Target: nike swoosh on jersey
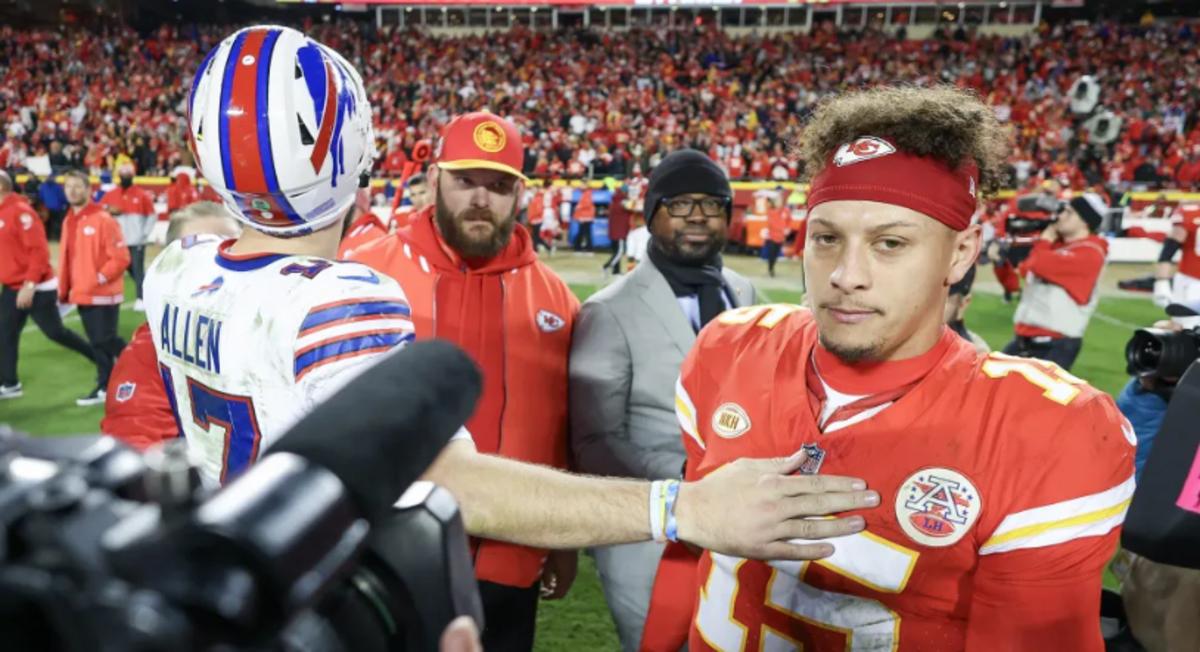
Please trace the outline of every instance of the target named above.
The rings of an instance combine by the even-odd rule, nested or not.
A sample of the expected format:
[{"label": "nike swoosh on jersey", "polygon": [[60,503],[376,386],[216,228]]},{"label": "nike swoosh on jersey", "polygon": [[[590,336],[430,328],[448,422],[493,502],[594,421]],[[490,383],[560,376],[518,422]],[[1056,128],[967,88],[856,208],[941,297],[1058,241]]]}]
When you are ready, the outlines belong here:
[{"label": "nike swoosh on jersey", "polygon": [[369,272],[369,275],[364,276],[360,275],[339,275],[338,278],[343,280],[360,281],[377,285],[380,283],[380,277],[373,272]]}]

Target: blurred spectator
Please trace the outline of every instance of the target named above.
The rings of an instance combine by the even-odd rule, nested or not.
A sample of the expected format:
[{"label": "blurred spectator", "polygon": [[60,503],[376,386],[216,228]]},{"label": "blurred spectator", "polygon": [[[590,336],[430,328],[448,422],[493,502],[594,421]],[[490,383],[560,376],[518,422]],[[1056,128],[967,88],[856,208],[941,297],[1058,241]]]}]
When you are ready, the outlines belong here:
[{"label": "blurred spectator", "polygon": [[199,193],[192,182],[192,176],[184,171],[178,171],[166,192],[166,200],[168,213],[173,214],[200,200]]},{"label": "blurred spectator", "polygon": [[64,188],[70,207],[65,220],[60,255],[58,301],[77,305],[89,343],[94,352],[97,369],[97,386],[92,392],[76,401],[78,406],[102,405],[114,361],[125,345],[118,332],[119,310],[124,298],[123,276],[130,263],[130,256],[118,224],[103,208],[89,200],[90,188],[88,177],[81,172],[73,171],[66,174]]},{"label": "blurred spectator", "polygon": [[18,359],[20,339],[29,316],[48,339],[91,360],[95,357],[92,349],[78,334],[64,327],[57,305],[57,281],[50,263],[50,250],[41,221],[27,201],[16,192],[11,178],[0,170],[0,396],[0,399],[15,399],[24,395],[18,374]]},{"label": "blurred spectator", "polygon": [[136,293],[135,310],[143,310],[142,299],[146,246],[149,242],[157,217],[152,196],[146,189],[133,184],[135,168],[133,164],[126,162],[118,167],[118,185],[104,194],[99,203],[119,223],[130,257],[128,270],[135,283]]}]

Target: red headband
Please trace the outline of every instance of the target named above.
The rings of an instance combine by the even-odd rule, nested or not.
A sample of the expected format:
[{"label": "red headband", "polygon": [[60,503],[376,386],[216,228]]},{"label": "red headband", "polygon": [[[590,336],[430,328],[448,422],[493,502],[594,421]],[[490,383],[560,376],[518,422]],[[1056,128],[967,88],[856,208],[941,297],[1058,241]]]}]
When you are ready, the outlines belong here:
[{"label": "red headband", "polygon": [[969,160],[954,170],[937,160],[900,151],[888,140],[872,136],[862,136],[838,149],[811,183],[807,201],[809,212],[823,202],[839,200],[867,200],[903,206],[924,214],[957,231],[962,231],[968,227],[977,207],[976,193],[978,173],[976,164]]}]

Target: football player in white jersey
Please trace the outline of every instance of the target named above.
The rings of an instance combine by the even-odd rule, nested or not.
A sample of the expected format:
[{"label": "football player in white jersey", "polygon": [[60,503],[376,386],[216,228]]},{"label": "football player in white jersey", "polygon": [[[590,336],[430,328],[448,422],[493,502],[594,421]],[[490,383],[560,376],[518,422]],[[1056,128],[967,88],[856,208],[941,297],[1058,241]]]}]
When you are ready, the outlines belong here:
[{"label": "football player in white jersey", "polygon": [[[370,109],[361,79],[352,66],[331,49],[287,27],[260,26],[241,30],[220,43],[202,62],[188,100],[189,143],[199,169],[235,216],[249,227],[236,241],[191,238],[168,247],[148,270],[145,294],[161,367],[187,442],[204,454],[204,473],[209,482],[225,481],[246,468],[288,426],[383,353],[412,339],[409,307],[398,285],[360,265],[331,261],[361,178],[371,170],[373,141]],[[879,499],[857,479],[793,475],[804,459],[740,460],[696,483],[587,478],[479,453],[462,430],[426,475],[457,496],[470,534],[539,547],[570,548],[668,538],[683,540],[710,549],[751,558],[810,559],[832,553],[830,544],[793,541],[845,535],[861,529],[861,519],[804,519],[868,506]]]}]

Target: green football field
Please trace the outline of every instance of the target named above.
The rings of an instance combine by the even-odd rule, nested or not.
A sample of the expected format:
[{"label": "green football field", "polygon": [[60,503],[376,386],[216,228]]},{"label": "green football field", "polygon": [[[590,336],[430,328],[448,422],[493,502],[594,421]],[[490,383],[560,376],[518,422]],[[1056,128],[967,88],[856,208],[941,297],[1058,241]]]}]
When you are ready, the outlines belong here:
[{"label": "green football field", "polygon": [[[84,359],[47,341],[31,323],[22,337],[20,352],[20,372],[26,395],[20,399],[0,402],[0,422],[35,435],[56,435],[97,432],[103,408],[78,408],[73,399],[92,390],[94,368]],[[585,558],[581,562],[579,576],[569,596],[562,601],[544,603],[539,615],[536,650],[615,650],[619,647],[592,564]],[[1123,350],[1132,328],[1148,326],[1162,314],[1145,298],[1103,298],[1086,335],[1084,347],[1072,373],[1115,395],[1125,382]],[[977,293],[967,317],[968,326],[998,350],[1011,338],[1013,305],[1004,303],[999,296]],[[144,315],[125,308],[121,314],[120,328],[126,338],[144,319]],[[800,292],[771,288],[764,297],[771,302],[799,302]],[[595,284],[573,283],[572,288],[582,300],[598,289]],[[67,326],[83,333],[77,312],[66,318]],[[127,296],[133,296],[132,288],[127,285]]]}]

